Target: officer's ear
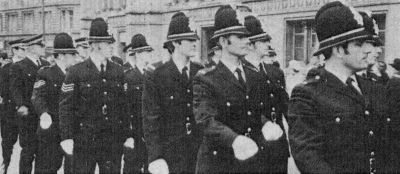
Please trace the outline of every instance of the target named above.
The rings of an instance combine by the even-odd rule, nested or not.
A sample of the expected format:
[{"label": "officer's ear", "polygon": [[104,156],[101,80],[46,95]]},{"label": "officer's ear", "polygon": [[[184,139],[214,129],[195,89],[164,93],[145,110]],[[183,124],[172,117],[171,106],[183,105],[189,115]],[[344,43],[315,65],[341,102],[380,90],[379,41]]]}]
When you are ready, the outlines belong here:
[{"label": "officer's ear", "polygon": [[219,45],[223,48],[225,48],[228,44],[228,39],[225,37],[219,37],[218,40]]}]

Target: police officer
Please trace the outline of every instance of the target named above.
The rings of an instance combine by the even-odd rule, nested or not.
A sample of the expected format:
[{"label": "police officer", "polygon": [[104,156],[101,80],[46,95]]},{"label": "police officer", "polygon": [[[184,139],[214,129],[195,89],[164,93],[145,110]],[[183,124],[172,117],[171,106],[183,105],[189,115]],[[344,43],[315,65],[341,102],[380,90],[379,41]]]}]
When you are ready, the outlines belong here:
[{"label": "police officer", "polygon": [[192,31],[189,25],[189,19],[183,12],[178,12],[172,16],[168,31],[167,42],[168,48],[172,54],[172,58],[167,62],[155,69],[153,73],[149,74],[145,83],[145,88],[143,96],[143,126],[146,144],[148,150],[149,172],[154,173],[189,173],[193,173],[195,169],[196,159],[198,144],[197,132],[193,115],[192,106],[192,88],[191,81],[194,76],[202,66],[189,60],[196,55],[196,41],[199,39],[197,33]]},{"label": "police officer", "polygon": [[250,33],[249,38],[250,43],[249,47],[249,51],[245,58],[244,62],[260,75],[263,81],[259,81],[260,88],[262,89],[260,94],[261,100],[259,104],[263,104],[261,112],[263,124],[262,132],[267,143],[271,145],[265,151],[265,163],[263,171],[267,173],[287,173],[287,164],[289,155],[288,144],[286,137],[283,130],[285,130],[283,123],[283,117],[287,110],[287,95],[285,89],[277,81],[273,80],[272,75],[268,70],[273,69],[272,71],[278,71],[280,69],[273,66],[267,66],[262,60],[263,57],[269,55],[270,42],[271,38],[262,28],[261,21],[252,15],[245,16],[245,20],[244,24]]},{"label": "police officer", "polygon": [[90,30],[89,43],[91,47],[91,52],[88,59],[69,68],[62,86],[62,93],[59,111],[60,115],[61,145],[64,151],[68,154],[73,154],[74,168],[74,173],[94,173],[96,163],[99,167],[100,173],[119,173],[121,168],[121,161],[123,150],[123,145],[133,147],[133,137],[128,138],[129,126],[128,116],[126,110],[126,104],[124,88],[124,75],[122,67],[108,60],[112,54],[112,49],[111,44],[114,40],[112,36],[107,32],[107,25],[103,18],[97,18],[92,21]]},{"label": "police officer", "polygon": [[350,6],[338,1],[334,1],[326,4],[320,8],[315,17],[317,35],[319,40],[320,46],[314,55],[325,55],[325,67],[319,68],[314,75],[303,83],[294,88],[290,99],[288,115],[290,120],[290,127],[289,134],[292,153],[300,172],[305,173],[399,173],[391,170],[394,165],[398,166],[398,157],[394,158],[393,154],[398,154],[397,146],[398,142],[397,134],[398,116],[389,114],[384,87],[370,80],[363,78],[354,73],[366,69],[368,65],[367,58],[373,48],[371,41],[374,36],[372,29],[363,20],[362,16]]},{"label": "police officer", "polygon": [[[20,173],[31,173],[33,160],[34,160],[37,149],[37,138],[36,134],[38,119],[37,113],[33,107],[31,101],[32,92],[35,80],[36,80],[37,72],[42,66],[47,66],[50,64],[42,58],[45,52],[45,46],[42,42],[42,35],[36,35],[22,41],[26,46],[25,55],[26,53],[26,58],[12,65],[10,71],[10,88],[12,99],[15,102],[17,110],[17,117],[19,129],[19,136],[20,144],[22,149],[20,158],[19,169]],[[39,165],[35,165],[35,167],[40,167]]]},{"label": "police officer", "polygon": [[[7,173],[7,170],[10,163],[13,147],[17,140],[18,136],[18,128],[16,120],[16,113],[15,106],[14,102],[12,102],[9,88],[10,76],[9,72],[12,64],[12,59],[8,58],[6,53],[1,53],[0,56],[0,123],[2,143],[2,148],[3,162],[0,168],[0,173]],[[9,42],[10,46],[16,46],[14,42]]]},{"label": "police officer", "polygon": [[143,133],[142,128],[142,90],[143,92],[145,73],[148,71],[153,71],[154,69],[148,68],[148,60],[151,55],[153,48],[147,44],[145,36],[141,34],[137,34],[132,37],[131,42],[127,47],[129,48],[128,54],[127,61],[124,65],[124,71],[126,78],[127,86],[128,108],[129,113],[130,117],[130,127],[131,131],[130,133],[134,138],[134,150],[126,148],[124,154],[124,162],[123,172],[127,174],[130,173],[144,173],[147,169],[147,151],[145,145]]},{"label": "police officer", "polygon": [[[244,6],[240,6],[224,5],[219,8],[215,15],[214,27],[216,30],[212,38],[218,42],[222,49],[220,62],[215,67],[204,71],[195,77],[193,89],[194,95],[194,112],[197,123],[203,134],[203,140],[199,150],[196,173],[252,173],[269,172],[264,169],[267,164],[265,160],[265,153],[268,148],[265,142],[276,139],[282,136],[282,132],[278,132],[274,135],[270,133],[263,135],[262,131],[263,125],[263,121],[261,118],[261,110],[263,105],[260,98],[261,90],[259,83],[263,78],[249,66],[243,64],[241,58],[248,53],[248,48],[249,40],[246,36],[250,33],[243,24],[244,19],[239,18],[243,16],[237,8],[251,10]],[[274,126],[275,133],[277,126]]]},{"label": "police officer", "polygon": [[87,41],[87,37],[80,37],[82,38],[75,39],[76,49],[78,53],[78,54],[77,58],[79,62],[81,62],[87,59],[89,55],[89,49],[90,47]]},{"label": "police officer", "polygon": [[[36,163],[42,168],[36,168],[38,173],[56,173],[62,164],[63,152],[60,145],[60,136],[58,110],[59,112],[59,101],[62,83],[64,80],[67,68],[71,66],[75,63],[76,59],[75,55],[77,52],[73,45],[72,37],[65,33],[59,33],[54,40],[54,51],[55,63],[54,65],[42,67],[38,72],[37,79],[34,85],[32,97],[32,102],[37,114],[39,115],[39,119],[38,140],[39,141],[38,150],[36,157]],[[71,168],[71,163],[70,158],[66,156],[66,159],[64,165],[64,173],[72,173]]]},{"label": "police officer", "polygon": [[1,127],[2,145],[3,163],[0,167],[0,173],[6,173],[10,162],[14,144],[16,143],[18,136],[18,129],[16,117],[16,113],[15,104],[12,100],[10,89],[10,69],[13,63],[15,63],[23,59],[25,55],[24,52],[24,45],[22,42],[23,38],[15,40],[9,42],[13,56],[11,59],[8,59],[6,53],[3,57],[0,70],[0,101],[1,122],[0,129]]}]

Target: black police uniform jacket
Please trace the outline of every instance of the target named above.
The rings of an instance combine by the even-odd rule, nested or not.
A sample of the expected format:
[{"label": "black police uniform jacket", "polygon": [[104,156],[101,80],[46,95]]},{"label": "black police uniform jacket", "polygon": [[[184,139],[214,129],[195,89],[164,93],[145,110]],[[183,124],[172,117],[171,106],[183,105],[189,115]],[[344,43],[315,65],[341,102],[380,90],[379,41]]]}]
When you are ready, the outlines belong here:
[{"label": "black police uniform jacket", "polygon": [[59,104],[60,100],[61,88],[63,82],[65,78],[65,74],[60,68],[60,67],[56,65],[49,66],[43,67],[38,71],[37,79],[34,86],[32,97],[32,103],[36,111],[39,116],[46,112],[50,115],[52,119],[52,123],[50,127],[47,135],[54,136],[48,138],[54,138],[58,141],[60,141],[59,132]]},{"label": "black police uniform jacket", "polygon": [[[267,163],[270,152],[270,142],[266,142],[261,131],[262,127],[267,120],[263,117],[265,104],[262,98],[262,86],[258,83],[263,81],[262,76],[251,68],[245,65],[243,67],[246,80],[246,87],[242,86],[232,72],[221,62],[216,67],[208,70],[203,73],[196,76],[193,82],[194,98],[194,112],[196,121],[203,136],[203,140],[199,150],[196,173],[258,173],[263,172],[268,173],[271,164]],[[232,144],[234,140],[239,135],[244,135],[254,140],[258,144],[259,151],[256,155],[244,161],[236,159],[233,152]]]},{"label": "black police uniform jacket", "polygon": [[134,67],[131,66],[130,63],[126,63],[123,67],[124,69],[126,86],[125,87],[127,92],[128,109],[130,125],[130,133],[136,141],[142,141],[143,137],[142,124],[142,93],[144,86],[144,74],[142,74],[136,66]]},{"label": "black police uniform jacket", "polygon": [[112,144],[121,144],[128,138],[129,126],[128,116],[126,110],[126,100],[124,88],[124,75],[123,68],[119,65],[107,60],[107,63],[104,74],[100,72],[90,58],[69,68],[67,72],[66,77],[63,83],[61,99],[59,109],[61,136],[61,140],[69,139],[73,139],[76,146],[92,144],[98,147],[105,146]]},{"label": "black police uniform jacket", "polygon": [[[169,159],[173,148],[183,148],[181,147],[171,147],[172,144],[186,143],[181,140],[190,137],[194,138],[197,133],[193,113],[192,104],[193,94],[191,80],[184,79],[184,78],[171,58],[170,60],[157,68],[146,76],[145,84],[145,88],[143,92],[143,127],[146,144],[148,151],[148,163],[160,158]],[[191,62],[189,76],[191,79],[203,67],[199,64]],[[171,162],[167,161],[168,165],[171,165]]]},{"label": "black police uniform jacket", "polygon": [[0,103],[0,112],[3,112],[2,116],[8,117],[12,117],[14,115],[10,112],[15,112],[15,105],[13,101],[12,100],[10,89],[10,69],[12,65],[12,63],[9,63],[0,68],[0,96],[2,99],[2,101]]},{"label": "black police uniform jacket", "polygon": [[27,58],[26,58],[16,63],[15,63],[11,66],[10,73],[11,78],[10,79],[10,89],[12,97],[17,107],[24,106],[28,107],[30,110],[31,108],[30,112],[32,112],[32,107],[31,100],[34,83],[35,83],[37,75],[37,71],[43,66],[48,66],[51,64],[46,61],[40,58],[39,60],[40,60],[41,65],[39,66],[34,63],[31,59]]},{"label": "black police uniform jacket", "polygon": [[357,81],[361,90],[363,95],[352,89],[341,81],[336,76],[322,68],[313,71],[314,76],[303,83],[295,87],[290,98],[288,115],[290,120],[289,125],[290,127],[289,132],[291,151],[297,165],[301,173],[384,173],[392,170],[391,163],[388,159],[394,153],[398,153],[393,145],[398,143],[397,139],[392,139],[394,131],[398,128],[398,118],[389,114],[384,87],[377,84],[367,79],[357,76]]}]

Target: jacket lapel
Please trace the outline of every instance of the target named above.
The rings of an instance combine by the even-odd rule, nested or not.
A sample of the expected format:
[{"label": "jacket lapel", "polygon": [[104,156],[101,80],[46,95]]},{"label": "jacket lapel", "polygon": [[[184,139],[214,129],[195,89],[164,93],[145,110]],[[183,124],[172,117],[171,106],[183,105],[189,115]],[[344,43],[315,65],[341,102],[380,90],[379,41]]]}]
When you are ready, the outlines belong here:
[{"label": "jacket lapel", "polygon": [[348,97],[359,102],[356,103],[363,104],[365,103],[364,98],[361,94],[358,93],[353,91],[346,85],[335,76],[329,72],[325,70],[323,71],[325,78],[326,76],[327,86],[329,87],[335,91],[337,93],[339,93]]},{"label": "jacket lapel", "polygon": [[219,62],[216,68],[217,69],[220,76],[225,80],[237,87],[244,91],[246,91],[245,87],[242,86],[232,72],[221,62]]}]

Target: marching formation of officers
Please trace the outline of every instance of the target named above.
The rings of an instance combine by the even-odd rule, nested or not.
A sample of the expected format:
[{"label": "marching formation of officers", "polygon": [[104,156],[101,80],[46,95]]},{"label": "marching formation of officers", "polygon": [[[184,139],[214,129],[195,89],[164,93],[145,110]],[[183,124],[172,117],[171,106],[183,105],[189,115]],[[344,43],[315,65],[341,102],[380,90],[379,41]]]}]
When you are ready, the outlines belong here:
[{"label": "marching formation of officers", "polygon": [[400,87],[399,83],[389,82],[388,87],[356,74],[368,67],[367,59],[382,43],[378,36],[375,21],[368,12],[361,12],[340,1],[325,3],[315,16],[316,30],[320,45],[315,54],[325,56],[325,65],[309,71],[307,79],[293,89],[291,96],[286,92],[283,71],[273,64],[266,63],[262,60],[271,54],[271,36],[264,31],[257,16],[243,12],[244,6],[222,5],[215,14],[214,33],[210,42],[214,43],[213,57],[206,66],[190,61],[196,56],[198,35],[190,26],[189,18],[181,11],[172,16],[164,48],[168,50],[171,57],[168,61],[156,63],[150,61],[153,49],[142,34],[136,34],[124,51],[128,53],[125,63],[117,57],[112,56],[112,43],[116,42],[108,32],[107,24],[101,17],[92,21],[88,38],[73,39],[66,33],[59,33],[54,39],[53,63],[44,60],[45,47],[41,35],[9,42],[13,55],[11,60],[5,55],[1,55],[0,83],[1,129],[3,156],[2,171],[6,173],[11,159],[11,154],[18,137],[22,148],[19,164],[19,173],[57,173],[63,164],[64,173],[94,173],[97,164],[100,173],[152,173],[156,174],[177,173],[287,173],[289,149],[301,173],[400,173],[399,146],[400,121],[396,91]]}]

